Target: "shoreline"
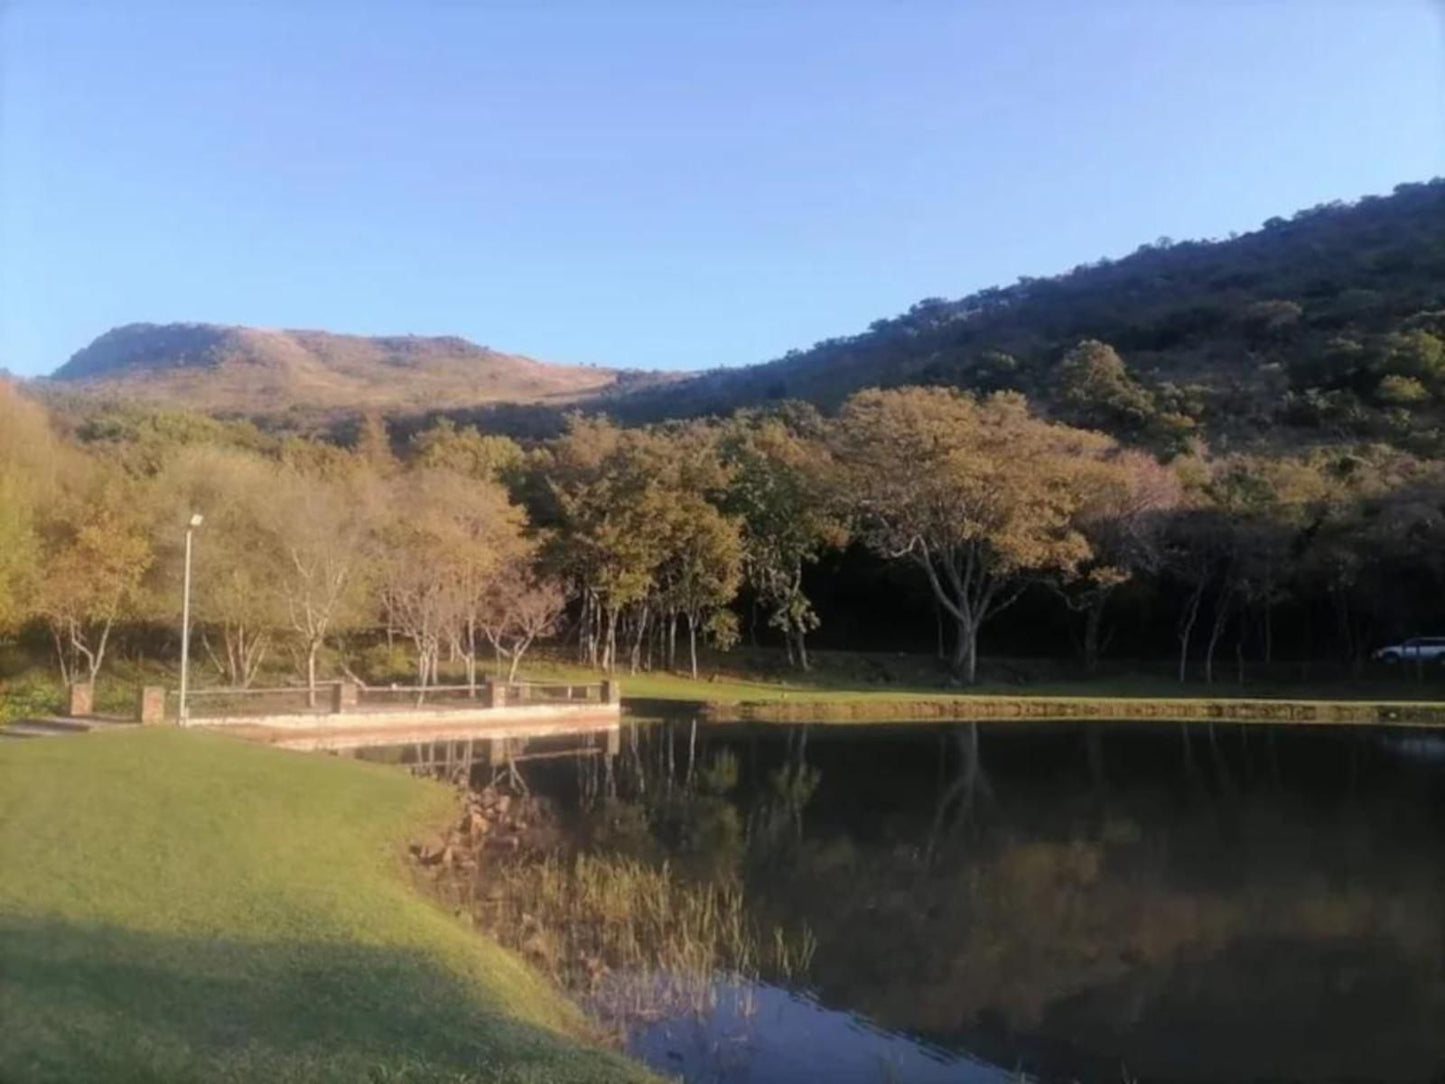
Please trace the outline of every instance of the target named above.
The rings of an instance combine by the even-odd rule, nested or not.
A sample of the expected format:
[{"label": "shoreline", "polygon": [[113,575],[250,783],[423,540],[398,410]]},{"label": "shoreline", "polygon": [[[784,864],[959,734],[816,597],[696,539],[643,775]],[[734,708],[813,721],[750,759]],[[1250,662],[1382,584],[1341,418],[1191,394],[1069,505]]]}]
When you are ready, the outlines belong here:
[{"label": "shoreline", "polygon": [[[1101,697],[1037,695],[953,695],[948,697],[850,700],[813,699],[752,701],[697,701],[692,704],[706,722],[787,722],[850,723],[956,721],[1082,721],[1229,722],[1245,724],[1342,725],[1380,725],[1445,729],[1445,701],[1425,701],[1267,698],[1263,697]],[[630,701],[634,710],[643,703],[658,705],[665,701],[640,698]]]}]

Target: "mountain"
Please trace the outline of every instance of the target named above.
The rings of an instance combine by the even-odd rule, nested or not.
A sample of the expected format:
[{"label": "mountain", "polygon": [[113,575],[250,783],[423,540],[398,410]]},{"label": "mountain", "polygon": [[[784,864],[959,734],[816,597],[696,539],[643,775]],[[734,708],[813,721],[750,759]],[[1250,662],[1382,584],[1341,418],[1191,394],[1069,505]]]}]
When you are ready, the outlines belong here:
[{"label": "mountain", "polygon": [[[1148,442],[1170,443],[1192,433],[1220,442],[1357,438],[1392,442],[1440,453],[1445,419],[1445,181],[1400,185],[1391,196],[1325,205],[1266,222],[1259,231],[1215,241],[1158,241],[1117,260],[1103,260],[1052,278],[1026,278],[1011,286],[986,289],[958,300],[928,299],[851,337],[831,339],[765,364],[709,372],[665,386],[640,389],[608,409],[628,421],[722,413],[784,399],[804,399],[829,410],[858,388],[916,383],[952,385],[982,391],[1017,389],[1053,413]],[[1080,359],[1076,348],[1084,340],[1097,340]]]},{"label": "mountain", "polygon": [[537,435],[556,431],[565,408],[598,409],[631,423],[718,414],[788,399],[807,400],[828,411],[858,388],[916,383],[1023,392],[1042,411],[1168,454],[1203,439],[1219,450],[1242,446],[1371,441],[1445,457],[1445,181],[1399,185],[1392,195],[1324,205],[1268,221],[1257,231],[1220,240],[1155,241],[1120,259],[1099,261],[1051,278],[1027,278],[956,300],[924,299],[901,315],[876,321],[860,334],[828,340],[767,363],[696,374],[659,374],[552,365],[451,338],[382,338],[206,325],[130,325],[104,334],[55,373],[51,385],[230,414],[338,416],[373,407],[414,425],[439,412],[495,430]]},{"label": "mountain", "polygon": [[112,329],[81,350],[51,376],[52,387],[158,402],[210,412],[261,415],[298,410],[320,413],[377,409],[394,412],[465,408],[495,403],[563,403],[607,395],[663,377],[634,372],[555,364],[493,350],[456,337],[365,337],[304,330],[274,330],[206,324],[137,324]]}]

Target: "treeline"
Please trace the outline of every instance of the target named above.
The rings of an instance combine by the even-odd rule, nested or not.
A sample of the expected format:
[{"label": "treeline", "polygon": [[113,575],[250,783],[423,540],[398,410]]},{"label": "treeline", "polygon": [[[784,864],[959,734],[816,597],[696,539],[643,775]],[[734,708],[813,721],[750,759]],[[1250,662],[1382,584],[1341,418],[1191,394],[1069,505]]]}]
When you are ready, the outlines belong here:
[{"label": "treeline", "polygon": [[1165,451],[1190,431],[1212,442],[1272,446],[1346,439],[1387,443],[1416,454],[1445,454],[1445,180],[1399,185],[1392,195],[1328,204],[1267,221],[1257,232],[1210,241],[1157,240],[1118,260],[1103,259],[1048,278],[1027,278],[957,299],[928,298],[856,335],[830,339],[763,365],[720,370],[686,382],[643,391],[611,408],[629,420],[725,413],[779,399],[804,399],[831,411],[860,387],[932,384],[976,391],[1018,390],[1045,413],[1067,408],[1061,394],[1062,360],[1083,338],[1108,342],[1124,357],[1139,388],[1133,406],[1155,416],[1144,427],[1135,416],[1121,438]]},{"label": "treeline", "polygon": [[[918,627],[941,620],[949,669],[965,682],[976,679],[980,640],[1027,596],[1029,612],[1068,615],[1071,637],[1035,637],[1034,652],[1064,654],[1072,641],[1090,670],[1106,651],[1117,612],[1171,631],[1152,653],[1177,657],[1179,678],[1213,678],[1220,654],[1269,661],[1281,650],[1277,615],[1333,628],[1332,655],[1357,661],[1380,632],[1435,618],[1445,555],[1445,473],[1437,463],[1377,444],[1279,455],[1209,455],[1193,442],[1167,462],[1091,429],[1039,417],[1017,392],[976,397],[933,386],[857,392],[831,418],[795,403],[721,419],[623,429],[599,417],[572,416],[563,435],[528,446],[442,421],[395,444],[380,418],[366,418],[347,447],[188,414],[132,411],[52,415],[12,386],[0,385],[0,623],[13,633],[47,637],[64,680],[95,678],[119,634],[139,639],[179,625],[180,569],[187,519],[200,511],[192,605],[200,654],[225,682],[244,687],[270,662],[283,659],[314,688],[322,658],[347,661],[380,636],[410,644],[417,684],[436,683],[443,661],[460,662],[470,682],[490,659],[512,675],[536,640],[560,635],[581,660],[606,671],[664,668],[698,672],[698,648],[728,649],[757,613],[796,667],[807,668],[821,570],[859,562],[908,570],[934,608],[914,615]],[[1087,341],[1070,353],[1065,398],[1081,421],[1128,417],[1140,404],[1112,349]],[[912,629],[896,629],[895,643],[916,643]]]}]

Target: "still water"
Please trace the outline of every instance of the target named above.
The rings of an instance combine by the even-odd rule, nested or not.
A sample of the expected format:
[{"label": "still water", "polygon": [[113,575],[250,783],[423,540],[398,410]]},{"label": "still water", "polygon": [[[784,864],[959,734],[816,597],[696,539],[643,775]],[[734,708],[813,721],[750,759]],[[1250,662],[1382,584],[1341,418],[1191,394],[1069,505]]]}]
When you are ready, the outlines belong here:
[{"label": "still water", "polygon": [[[693,1082],[1078,1080],[1082,1081],[1445,1080],[1445,740],[1422,732],[1162,723],[891,726],[701,726],[676,718],[630,727],[610,786],[617,800],[650,809],[650,842],[686,876],[740,876],[750,911],[761,921],[810,930],[817,943],[807,974],[790,982],[723,989],[714,1008],[634,1024],[628,1045],[651,1066]],[[582,846],[611,845],[585,825],[598,780],[561,762],[528,768],[528,783],[574,813]],[[655,813],[672,789],[711,796],[695,820]]]}]

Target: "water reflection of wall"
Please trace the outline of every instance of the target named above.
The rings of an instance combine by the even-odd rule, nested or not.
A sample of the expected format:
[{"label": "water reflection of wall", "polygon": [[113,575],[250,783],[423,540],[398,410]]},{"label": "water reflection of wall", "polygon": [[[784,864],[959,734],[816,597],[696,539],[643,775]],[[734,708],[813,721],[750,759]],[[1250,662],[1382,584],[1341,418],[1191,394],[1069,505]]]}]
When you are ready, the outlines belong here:
[{"label": "water reflection of wall", "polygon": [[[1069,727],[1020,729],[731,729],[682,738],[677,729],[646,732],[634,745],[635,794],[624,785],[617,799],[642,803],[680,792],[679,776],[725,749],[737,764],[737,781],[725,794],[743,830],[717,868],[745,875],[752,905],[770,921],[806,921],[819,939],[812,976],[823,1002],[972,1050],[996,1063],[1039,1067],[1053,1073],[1118,1080],[1121,1065],[1141,1079],[1300,1078],[1422,1079],[1445,1067],[1445,957],[1439,768],[1390,755],[1380,743],[1341,733],[1124,729],[1084,733]],[[665,845],[698,853],[701,834],[676,825],[689,814],[675,803]]]}]

